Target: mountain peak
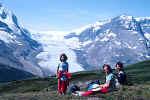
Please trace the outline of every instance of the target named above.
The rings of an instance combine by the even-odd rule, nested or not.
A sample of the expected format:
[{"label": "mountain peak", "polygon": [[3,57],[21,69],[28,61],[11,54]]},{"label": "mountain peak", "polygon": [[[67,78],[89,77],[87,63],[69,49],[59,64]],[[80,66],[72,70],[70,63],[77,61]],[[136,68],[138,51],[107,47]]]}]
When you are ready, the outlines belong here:
[{"label": "mountain peak", "polygon": [[130,16],[126,14],[123,14],[119,16],[120,19],[125,20],[132,20],[133,18],[133,16]]},{"label": "mountain peak", "polygon": [[9,10],[2,5],[2,3],[0,3],[0,22],[3,23],[7,24],[7,28],[8,26],[11,30],[16,31],[15,33],[17,33],[17,31],[21,28],[19,27],[20,25],[18,23],[17,17],[14,15],[16,14],[14,14]]}]

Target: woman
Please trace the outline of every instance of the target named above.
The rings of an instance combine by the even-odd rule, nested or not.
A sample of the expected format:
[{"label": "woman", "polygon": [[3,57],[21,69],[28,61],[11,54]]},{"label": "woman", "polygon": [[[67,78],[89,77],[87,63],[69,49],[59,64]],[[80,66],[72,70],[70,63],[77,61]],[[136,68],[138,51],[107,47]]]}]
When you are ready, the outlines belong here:
[{"label": "woman", "polygon": [[[112,91],[115,89],[115,76],[112,72],[112,71],[111,67],[107,64],[104,64],[103,67],[104,73],[105,71],[106,79],[105,84],[99,85],[99,90],[97,91],[96,92],[105,93]],[[95,92],[94,90],[90,90],[85,92],[80,96],[85,96],[95,93]]]},{"label": "woman", "polygon": [[66,62],[68,58],[67,59],[66,53],[65,55],[64,53],[60,55],[60,62],[58,66],[57,71],[58,85],[58,93],[59,93],[64,95],[66,92],[67,88],[69,84],[68,78],[72,77],[70,76],[72,75],[68,73],[68,66],[69,66],[67,62]]},{"label": "woman", "polygon": [[118,83],[118,85],[127,85],[126,74],[123,69],[123,64],[121,62],[117,62],[116,64],[117,74],[117,80],[116,80]]}]

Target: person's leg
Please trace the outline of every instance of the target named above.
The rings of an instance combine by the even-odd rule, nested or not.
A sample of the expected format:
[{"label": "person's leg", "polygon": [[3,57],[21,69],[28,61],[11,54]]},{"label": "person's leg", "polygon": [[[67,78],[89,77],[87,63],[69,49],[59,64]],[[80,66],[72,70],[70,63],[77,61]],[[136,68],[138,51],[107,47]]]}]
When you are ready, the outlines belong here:
[{"label": "person's leg", "polygon": [[76,90],[75,95],[79,96],[83,96],[81,95],[86,91],[77,91]]},{"label": "person's leg", "polygon": [[65,94],[67,90],[67,88],[69,85],[69,80],[66,80],[62,82],[62,93],[64,93]]},{"label": "person's leg", "polygon": [[99,91],[102,93],[107,93],[111,91],[107,88],[103,88]]},{"label": "person's leg", "polygon": [[67,78],[66,83],[66,85],[69,86],[69,80]]},{"label": "person's leg", "polygon": [[62,83],[60,79],[58,79],[58,93],[62,93],[61,89],[61,85]]},{"label": "person's leg", "polygon": [[94,91],[88,90],[90,91],[86,91],[82,94],[81,95],[81,96],[85,96],[90,95],[94,93]]},{"label": "person's leg", "polygon": [[61,77],[62,72],[60,71],[57,73],[58,77],[58,93],[62,93],[62,88],[61,90],[62,86],[62,80],[60,79]]},{"label": "person's leg", "polygon": [[61,90],[63,94],[64,92],[64,95],[67,89],[66,83],[67,82],[63,81],[62,82]]}]

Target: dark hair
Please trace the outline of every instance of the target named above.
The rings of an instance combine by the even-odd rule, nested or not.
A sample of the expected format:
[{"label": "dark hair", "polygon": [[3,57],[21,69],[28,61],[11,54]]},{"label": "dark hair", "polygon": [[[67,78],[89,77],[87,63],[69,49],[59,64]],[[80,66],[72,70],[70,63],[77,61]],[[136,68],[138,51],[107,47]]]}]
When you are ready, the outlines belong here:
[{"label": "dark hair", "polygon": [[103,70],[105,66],[106,67],[109,69],[110,73],[112,73],[112,68],[109,66],[111,65],[105,64],[103,66]]},{"label": "dark hair", "polygon": [[65,62],[68,58],[65,53],[62,53],[60,56],[60,62],[61,60],[62,55],[65,59]]},{"label": "dark hair", "polygon": [[123,69],[123,63],[119,62],[116,63],[116,68],[118,64],[120,68]]}]

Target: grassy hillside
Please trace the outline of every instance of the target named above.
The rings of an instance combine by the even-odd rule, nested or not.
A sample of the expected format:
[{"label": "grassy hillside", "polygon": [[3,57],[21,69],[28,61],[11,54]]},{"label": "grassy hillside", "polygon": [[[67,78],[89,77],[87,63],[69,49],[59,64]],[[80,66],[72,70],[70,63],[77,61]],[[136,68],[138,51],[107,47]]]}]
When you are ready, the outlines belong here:
[{"label": "grassy hillside", "polygon": [[[97,93],[94,95],[89,96],[87,97],[83,97],[73,96],[69,94],[68,94],[64,96],[59,96],[57,93],[57,80],[55,77],[41,78],[35,78],[26,80],[10,82],[11,83],[1,83],[0,86],[0,100],[88,100],[86,99],[91,100],[150,100],[150,72],[149,74],[150,68],[150,61],[145,61],[143,62],[127,66],[125,69],[126,73],[127,73],[129,82],[134,84],[132,85],[134,86],[123,86],[118,88],[118,90],[110,93],[104,94]],[[94,80],[98,79],[104,82],[105,76],[103,72],[101,71],[95,70],[97,71],[78,72],[73,74],[73,76],[71,80],[70,79],[71,82],[80,86],[82,90],[86,90],[87,85],[90,80]]]}]

